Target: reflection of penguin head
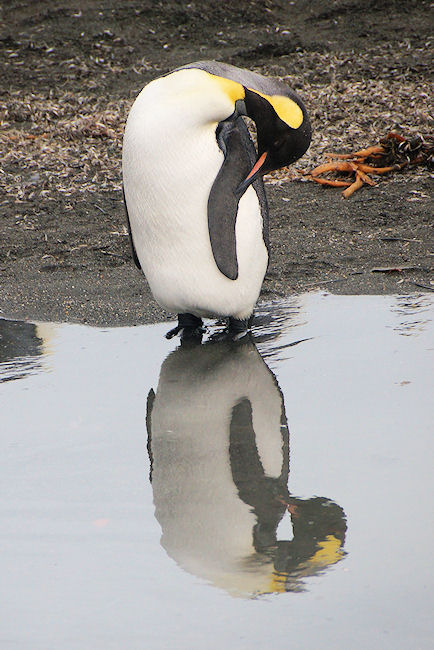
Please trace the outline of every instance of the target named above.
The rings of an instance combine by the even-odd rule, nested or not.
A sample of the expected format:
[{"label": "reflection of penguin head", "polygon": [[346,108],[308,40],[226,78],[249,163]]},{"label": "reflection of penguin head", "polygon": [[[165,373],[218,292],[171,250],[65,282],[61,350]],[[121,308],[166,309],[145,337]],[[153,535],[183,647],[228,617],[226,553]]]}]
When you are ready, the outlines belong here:
[{"label": "reflection of penguin head", "polygon": [[288,507],[291,513],[293,529],[293,539],[289,541],[278,541],[274,558],[274,572],[271,591],[297,591],[302,589],[302,578],[319,573],[328,567],[340,561],[345,555],[343,548],[346,530],[346,518],[343,509],[331,500],[320,497],[314,497],[310,499],[301,499],[290,496]]},{"label": "reflection of penguin head", "polygon": [[[149,394],[147,421],[149,439],[148,444],[152,465],[152,482],[156,516],[162,528],[162,545],[181,567],[236,595],[247,595],[292,589],[291,582],[283,577],[293,570],[287,545],[294,542],[277,541],[276,531],[281,518],[289,510],[297,511],[288,492],[289,454],[289,438],[282,395],[274,377],[251,342],[242,343],[218,342],[188,348],[180,347],[168,356],[162,366],[157,391]],[[303,529],[305,502],[296,499],[301,525],[294,523],[294,531]],[[307,559],[318,550],[315,543],[306,549]],[[296,567],[306,559],[298,549]]]}]

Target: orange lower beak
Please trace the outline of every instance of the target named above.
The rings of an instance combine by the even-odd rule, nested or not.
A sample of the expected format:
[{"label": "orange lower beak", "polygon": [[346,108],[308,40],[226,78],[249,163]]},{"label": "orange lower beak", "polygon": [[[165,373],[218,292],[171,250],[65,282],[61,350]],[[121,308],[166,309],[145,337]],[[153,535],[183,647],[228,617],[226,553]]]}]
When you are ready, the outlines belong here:
[{"label": "orange lower beak", "polygon": [[265,162],[267,157],[268,152],[264,152],[260,156],[244,181],[237,187],[236,193],[241,195],[253,181],[254,181]]},{"label": "orange lower beak", "polygon": [[245,180],[249,180],[255,173],[259,171],[262,166],[265,162],[267,156],[267,152],[264,152],[259,158]]}]

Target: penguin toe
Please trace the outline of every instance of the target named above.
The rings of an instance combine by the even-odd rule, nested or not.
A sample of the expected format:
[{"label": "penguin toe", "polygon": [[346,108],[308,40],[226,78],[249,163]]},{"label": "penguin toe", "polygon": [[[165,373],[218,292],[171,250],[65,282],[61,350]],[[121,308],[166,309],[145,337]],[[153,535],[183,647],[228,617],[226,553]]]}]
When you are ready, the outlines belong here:
[{"label": "penguin toe", "polygon": [[180,333],[185,328],[178,326],[170,330],[165,334],[165,338],[167,339],[171,339]]},{"label": "penguin toe", "polygon": [[246,335],[250,330],[252,325],[253,319],[253,315],[245,319],[237,319],[233,317],[229,317],[228,326],[228,331],[232,334],[239,334]]},{"label": "penguin toe", "polygon": [[180,333],[181,345],[184,346],[193,346],[201,343],[202,341],[203,335],[207,330],[203,327],[190,328],[184,327]]},{"label": "penguin toe", "polygon": [[[238,321],[235,327],[231,326],[231,319],[229,319],[229,322],[224,330],[220,330],[214,333],[210,336],[209,340],[215,342],[236,342],[241,341],[243,342],[251,340],[251,333],[250,329],[247,325],[247,321]],[[245,323],[244,327],[240,324],[244,322]]]},{"label": "penguin toe", "polygon": [[246,329],[246,330],[238,332],[234,332],[228,331],[228,336],[234,341],[238,341],[245,338],[245,337],[249,337],[250,339],[251,334],[250,330]]},{"label": "penguin toe", "polygon": [[192,339],[200,337],[201,338],[203,333],[207,330],[204,329],[202,319],[189,313],[180,313],[178,316],[178,325],[165,334],[166,339],[170,339],[177,335],[179,335],[181,339]]}]

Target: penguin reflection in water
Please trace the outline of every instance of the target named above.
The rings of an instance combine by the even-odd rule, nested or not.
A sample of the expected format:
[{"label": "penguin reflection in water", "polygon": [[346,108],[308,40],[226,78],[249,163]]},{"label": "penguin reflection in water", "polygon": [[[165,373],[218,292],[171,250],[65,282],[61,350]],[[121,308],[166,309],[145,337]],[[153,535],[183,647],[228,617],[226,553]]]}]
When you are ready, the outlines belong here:
[{"label": "penguin reflection in water", "polygon": [[[252,342],[247,337],[237,343],[228,340],[187,347],[181,346],[169,355],[162,365],[157,391],[149,392],[147,414],[148,448],[151,464],[151,477],[156,517],[162,529],[161,544],[168,554],[185,570],[236,596],[248,597],[266,593],[301,590],[304,578],[318,573],[342,559],[346,527],[345,515],[341,507],[326,498],[301,499],[289,494],[287,485],[289,474],[289,436],[282,394],[274,377]],[[285,516],[292,524],[293,536],[283,532]]]},{"label": "penguin reflection in water", "polygon": [[[202,329],[202,317],[228,318],[228,330],[235,337],[243,336],[250,328],[253,309],[258,298],[268,263],[268,214],[262,175],[292,163],[304,154],[310,144],[311,128],[305,108],[299,97],[280,81],[222,63],[206,61],[189,64],[151,82],[141,92],[133,105],[126,124],[123,147],[123,187],[135,263],[143,270],[155,299],[168,311],[178,314],[178,326],[166,336],[194,334]],[[242,116],[250,117],[256,123],[258,152],[254,146]]]}]

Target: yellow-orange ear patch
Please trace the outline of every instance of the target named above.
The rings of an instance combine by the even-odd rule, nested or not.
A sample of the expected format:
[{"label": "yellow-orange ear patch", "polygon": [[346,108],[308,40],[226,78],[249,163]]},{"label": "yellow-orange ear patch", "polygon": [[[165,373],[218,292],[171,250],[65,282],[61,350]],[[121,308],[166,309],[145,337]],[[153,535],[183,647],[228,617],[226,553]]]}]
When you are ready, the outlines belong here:
[{"label": "yellow-orange ear patch", "polygon": [[303,113],[299,105],[293,100],[288,97],[277,95],[268,96],[257,91],[253,90],[255,92],[266,99],[273,107],[278,117],[292,128],[295,129],[301,125],[303,121]]},{"label": "yellow-orange ear patch", "polygon": [[[303,122],[303,113],[299,105],[293,100],[288,97],[280,95],[267,95],[254,89],[248,88],[252,92],[256,93],[268,101],[272,106],[279,118],[294,129],[298,128]],[[230,79],[216,75],[211,75],[222,91],[234,104],[237,100],[244,99],[245,95],[245,90],[243,85]]]}]

